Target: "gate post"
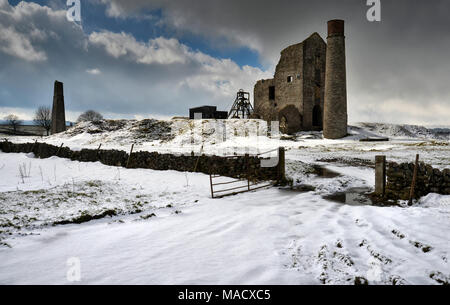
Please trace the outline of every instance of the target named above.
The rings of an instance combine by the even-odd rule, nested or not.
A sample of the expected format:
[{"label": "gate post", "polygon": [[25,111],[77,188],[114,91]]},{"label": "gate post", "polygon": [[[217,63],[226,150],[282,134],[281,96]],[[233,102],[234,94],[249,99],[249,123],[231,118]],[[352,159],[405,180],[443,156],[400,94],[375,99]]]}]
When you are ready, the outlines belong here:
[{"label": "gate post", "polygon": [[384,155],[379,155],[375,157],[375,194],[380,196],[384,196],[385,194],[386,180],[386,156]]},{"label": "gate post", "polygon": [[282,184],[285,183],[286,180],[285,175],[285,151],[284,147],[279,147],[278,152],[278,159],[279,157],[277,168],[277,182],[278,184]]},{"label": "gate post", "polygon": [[214,200],[214,193],[212,179],[212,175],[210,172],[210,184],[211,196]]},{"label": "gate post", "polygon": [[416,154],[416,157],[414,169],[412,181],[411,185],[409,198],[408,205],[412,205],[412,201],[414,196],[414,191],[416,183],[418,167],[419,163],[419,154]]}]

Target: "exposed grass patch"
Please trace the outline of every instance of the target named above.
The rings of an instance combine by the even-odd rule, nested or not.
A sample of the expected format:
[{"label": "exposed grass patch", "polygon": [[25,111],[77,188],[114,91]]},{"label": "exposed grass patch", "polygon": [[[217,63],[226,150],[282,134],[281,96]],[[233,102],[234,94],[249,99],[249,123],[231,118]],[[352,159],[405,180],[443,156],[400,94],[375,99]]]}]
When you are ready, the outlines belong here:
[{"label": "exposed grass patch", "polygon": [[396,230],[392,230],[392,233],[396,236],[401,239],[404,239],[405,237],[405,235],[404,235],[400,232]]},{"label": "exposed grass patch", "polygon": [[446,286],[450,285],[450,278],[449,276],[445,276],[443,273],[439,272],[433,272],[430,274],[430,278],[434,280],[438,283]]},{"label": "exposed grass patch", "polygon": [[156,214],[154,213],[152,213],[147,215],[141,216],[141,218],[146,220],[147,219],[154,217],[156,217]]},{"label": "exposed grass patch", "polygon": [[411,245],[412,244],[415,247],[422,250],[425,254],[426,253],[430,252],[433,248],[431,246],[423,244],[419,242],[415,241],[409,241]]},{"label": "exposed grass patch", "polygon": [[94,220],[101,219],[110,216],[110,217],[118,215],[116,214],[118,213],[114,210],[107,210],[99,214],[93,215],[91,215],[85,212],[81,215],[77,217],[68,220],[58,221],[53,223],[53,225],[60,225],[75,224],[79,224],[87,222]]}]

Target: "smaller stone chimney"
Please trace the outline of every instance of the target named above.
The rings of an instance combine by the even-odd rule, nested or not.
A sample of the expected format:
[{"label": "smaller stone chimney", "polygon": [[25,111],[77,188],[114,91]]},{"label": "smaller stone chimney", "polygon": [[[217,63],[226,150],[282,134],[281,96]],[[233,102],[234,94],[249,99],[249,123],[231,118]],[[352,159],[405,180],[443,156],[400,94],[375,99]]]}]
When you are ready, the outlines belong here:
[{"label": "smaller stone chimney", "polygon": [[64,101],[63,88],[63,83],[55,80],[54,87],[53,107],[52,110],[52,126],[51,130],[52,134],[58,133],[62,132],[66,130],[65,109]]}]

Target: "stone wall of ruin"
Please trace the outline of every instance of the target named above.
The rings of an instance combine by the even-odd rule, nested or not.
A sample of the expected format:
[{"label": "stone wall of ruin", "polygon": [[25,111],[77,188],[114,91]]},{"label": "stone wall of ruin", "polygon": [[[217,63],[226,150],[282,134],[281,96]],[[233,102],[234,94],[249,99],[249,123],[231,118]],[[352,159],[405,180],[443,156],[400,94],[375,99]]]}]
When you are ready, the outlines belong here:
[{"label": "stone wall of ruin", "polygon": [[263,119],[269,122],[272,121],[276,121],[278,118],[278,111],[275,105],[275,100],[269,100],[269,86],[275,86],[275,79],[266,79],[264,80],[259,80],[256,84],[254,88],[254,109],[256,117]]},{"label": "stone wall of ruin", "polygon": [[[292,45],[281,52],[280,60],[276,67],[276,71],[274,77],[275,84],[276,106],[278,112],[290,105],[294,105],[298,111],[298,115],[302,116],[303,106],[303,102],[302,98],[303,94],[303,43],[300,44]],[[292,76],[292,82],[287,82],[288,76]],[[303,119],[297,118],[301,121]],[[282,118],[278,118],[279,121]]]},{"label": "stone wall of ruin", "polygon": [[[295,132],[301,130],[321,130],[321,128],[313,128],[313,108],[316,102],[320,105],[323,118],[323,110],[326,54],[326,45],[322,38],[316,33],[307,38],[304,42],[290,46],[283,50],[278,65],[277,63],[275,74],[273,79],[263,80],[258,81],[254,88],[254,97],[255,113],[258,117],[267,121],[276,120],[280,121],[283,115],[288,119],[289,128],[289,132]],[[269,86],[275,86],[275,100],[269,100]],[[320,82],[321,86],[316,86],[316,69],[320,70]],[[288,82],[288,77],[292,77],[292,82]]]},{"label": "stone wall of ruin", "polygon": [[[450,195],[450,169],[439,170],[420,161],[418,169],[414,194],[414,198],[419,198],[430,193],[436,193],[446,195]],[[404,163],[398,164],[394,162],[389,162],[387,165],[387,169],[386,173],[387,177],[387,182],[385,195],[387,199],[402,200],[408,200],[414,171],[414,163]]]},{"label": "stone wall of ruin", "polygon": [[[316,104],[320,106],[322,120],[323,122],[324,97],[325,93],[326,53],[326,44],[319,35],[313,35],[312,37],[304,42],[304,59],[303,72],[302,74],[304,78],[303,87],[303,109],[302,113],[303,119],[303,130],[322,130],[321,126],[318,128],[313,125],[313,108]],[[320,70],[320,83],[316,85],[316,69]],[[317,103],[317,99],[321,100]]]}]

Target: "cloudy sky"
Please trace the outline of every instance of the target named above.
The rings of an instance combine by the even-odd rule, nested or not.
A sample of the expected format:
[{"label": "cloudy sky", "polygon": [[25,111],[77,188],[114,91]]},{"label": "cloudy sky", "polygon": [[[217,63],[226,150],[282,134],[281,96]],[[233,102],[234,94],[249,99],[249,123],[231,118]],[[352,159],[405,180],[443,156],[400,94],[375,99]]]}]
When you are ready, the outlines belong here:
[{"label": "cloudy sky", "polygon": [[229,110],[238,89],[242,88],[251,92],[257,79],[272,77],[281,49],[303,40],[316,31],[325,39],[327,20],[339,18],[346,20],[349,122],[363,121],[437,125],[450,125],[450,0],[415,1],[411,0],[381,0],[381,22],[369,22],[365,16],[369,8],[365,0],[320,1],[260,0],[81,0],[81,22],[68,22],[66,0],[20,1],[0,0],[0,117],[14,112],[24,119],[31,119],[34,111],[39,105],[51,106],[54,80],[64,81],[67,118],[74,121],[80,112],[91,108],[99,111],[109,118],[171,117],[177,115],[187,115],[189,107],[207,104],[216,105],[222,110]]}]

